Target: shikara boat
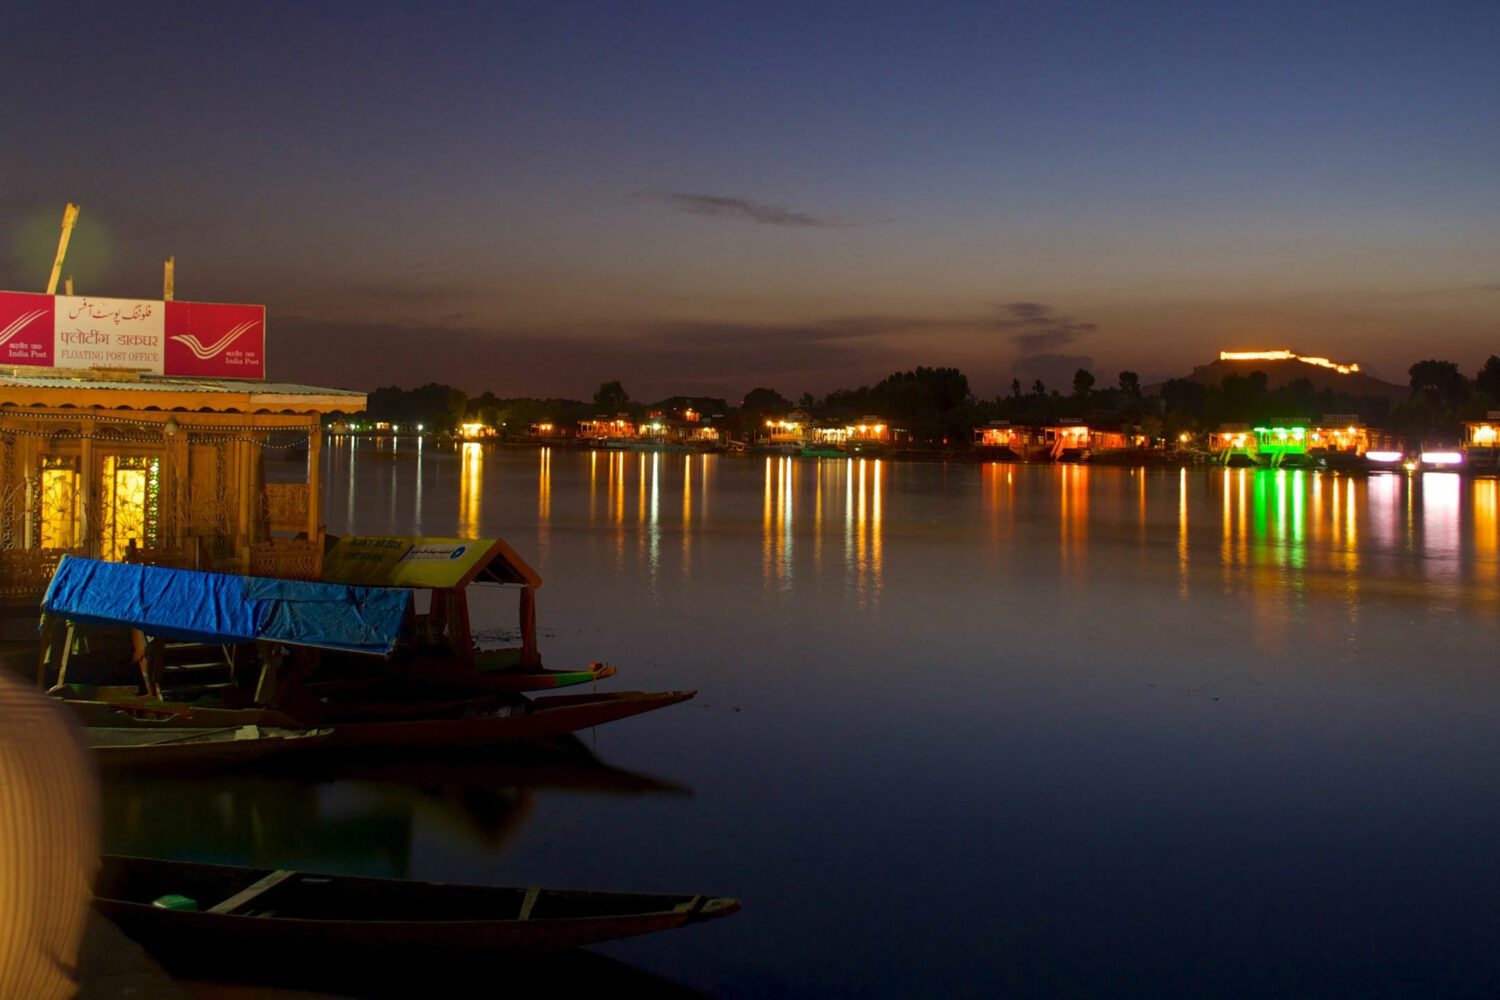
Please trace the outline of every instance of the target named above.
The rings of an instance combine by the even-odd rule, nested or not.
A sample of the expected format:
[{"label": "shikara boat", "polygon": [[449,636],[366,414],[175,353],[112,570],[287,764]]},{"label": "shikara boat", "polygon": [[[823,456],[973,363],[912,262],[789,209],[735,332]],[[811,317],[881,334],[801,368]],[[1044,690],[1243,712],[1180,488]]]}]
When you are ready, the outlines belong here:
[{"label": "shikara boat", "polygon": [[[341,654],[377,668],[395,651],[411,615],[412,593],[406,589],[252,578],[64,557],[43,601],[46,646],[38,674],[44,684],[55,661],[58,680],[50,689],[64,699],[89,703],[77,706],[90,725],[147,726],[163,721],[186,727],[236,727],[250,724],[292,729],[340,725],[339,745],[469,747],[547,739],[690,699],[693,691],[637,692],[530,700],[519,694],[479,694],[464,685],[366,685],[360,675],[325,677],[323,656]],[[130,635],[112,646],[114,658],[140,673],[144,696],[128,685],[80,685],[66,677],[80,626]],[[197,675],[210,668],[228,675],[222,684],[173,684],[179,674]],[[169,663],[172,653],[183,651],[206,662]],[[103,638],[97,635],[90,656],[109,658]]]},{"label": "shikara boat", "polygon": [[149,950],[223,950],[243,958],[312,956],[322,963],[360,955],[363,961],[438,960],[480,953],[567,949],[707,921],[732,914],[741,907],[737,900],[712,896],[589,892],[534,888],[498,888],[318,874],[105,855],[96,885],[95,908]]},{"label": "shikara boat", "polygon": [[170,724],[166,723],[120,727],[89,726],[85,728],[85,736],[101,768],[110,770],[136,767],[153,768],[219,767],[245,764],[312,748],[328,741],[333,731],[325,729],[296,730],[266,729],[253,725],[219,728],[187,728]]},{"label": "shikara boat", "polygon": [[[413,701],[382,703],[351,702],[325,706],[317,724],[334,726],[335,732],[326,744],[335,747],[389,747],[395,749],[473,748],[555,740],[573,733],[692,699],[696,690],[653,692],[629,692],[532,698],[519,695],[489,696],[445,702]],[[155,731],[164,728],[229,729],[249,725],[306,731],[310,725],[284,713],[262,708],[224,708],[137,699],[123,702],[68,700],[86,726]]]},{"label": "shikara boat", "polygon": [[63,556],[42,600],[43,653],[38,666],[38,684],[46,684],[50,670],[56,667],[55,689],[64,689],[79,627],[124,633],[130,638],[126,653],[147,694],[160,700],[169,648],[208,655],[208,661],[183,666],[225,668],[233,684],[237,667],[248,661],[259,667],[255,699],[263,704],[294,678],[312,671],[321,652],[342,652],[379,660],[391,656],[413,607],[409,591],[233,575]]},{"label": "shikara boat", "polygon": [[[544,667],[536,644],[535,593],[542,583],[540,575],[503,540],[381,536],[347,536],[336,539],[324,557],[322,577],[325,582],[368,587],[409,589],[416,598],[414,618],[388,668],[408,680],[485,692],[519,692],[552,689],[597,681],[615,675],[615,667],[597,661],[579,669],[559,670]],[[471,629],[468,596],[470,586],[516,590],[519,595],[519,647],[480,648]]]}]

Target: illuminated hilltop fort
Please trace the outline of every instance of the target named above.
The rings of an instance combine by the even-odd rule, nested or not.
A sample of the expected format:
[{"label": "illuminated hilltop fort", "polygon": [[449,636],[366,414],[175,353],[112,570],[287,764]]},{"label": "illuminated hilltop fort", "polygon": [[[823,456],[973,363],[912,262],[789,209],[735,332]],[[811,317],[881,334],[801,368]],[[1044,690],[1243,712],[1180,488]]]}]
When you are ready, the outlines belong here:
[{"label": "illuminated hilltop fort", "polygon": [[1308,380],[1316,391],[1327,389],[1343,394],[1401,399],[1409,395],[1408,387],[1387,382],[1370,375],[1355,361],[1335,361],[1327,357],[1315,355],[1302,355],[1289,349],[1220,351],[1216,361],[1196,367],[1187,377],[1191,381],[1217,386],[1226,376],[1246,376],[1256,372],[1265,373],[1268,388],[1276,389],[1298,380]]},{"label": "illuminated hilltop fort", "polygon": [[1357,373],[1361,370],[1357,362],[1341,363],[1335,362],[1325,357],[1299,355],[1289,349],[1263,351],[1221,351],[1218,358],[1222,361],[1238,362],[1251,361],[1295,361],[1336,371],[1341,374]]}]

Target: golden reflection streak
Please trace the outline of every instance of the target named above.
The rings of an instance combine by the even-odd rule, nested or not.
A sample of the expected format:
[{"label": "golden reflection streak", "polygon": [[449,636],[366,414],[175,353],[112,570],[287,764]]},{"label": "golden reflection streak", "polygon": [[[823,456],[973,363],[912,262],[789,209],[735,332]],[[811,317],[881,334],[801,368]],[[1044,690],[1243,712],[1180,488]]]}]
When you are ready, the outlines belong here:
[{"label": "golden reflection streak", "polygon": [[874,595],[878,596],[882,583],[883,555],[883,462],[877,458],[873,463],[872,509],[871,539],[872,538],[870,575]]},{"label": "golden reflection streak", "polygon": [[1179,470],[1178,552],[1179,574],[1179,596],[1185,600],[1189,595],[1189,546],[1188,485],[1186,467]]},{"label": "golden reflection streak", "polygon": [[1139,540],[1144,547],[1146,541],[1148,519],[1147,512],[1147,483],[1144,469],[1138,470],[1132,469],[1130,474],[1138,479],[1138,534]]},{"label": "golden reflection streak", "polygon": [[552,481],[551,464],[551,449],[545,446],[539,449],[538,512],[538,525],[540,546],[543,551],[543,557],[545,562],[545,550],[550,527]]},{"label": "golden reflection streak", "polygon": [[1221,491],[1222,495],[1222,526],[1221,565],[1227,572],[1232,562],[1233,545],[1232,541],[1233,537],[1232,528],[1233,523],[1232,508],[1231,471],[1227,468],[1222,471]]},{"label": "golden reflection streak", "polygon": [[1061,539],[1062,561],[1066,572],[1083,569],[1087,559],[1088,497],[1087,467],[1065,463],[1061,469]]},{"label": "golden reflection streak", "polygon": [[623,525],[625,509],[625,457],[623,453],[611,452],[608,457],[611,488],[611,506],[612,518],[617,525]]},{"label": "golden reflection streak", "polygon": [[612,451],[607,454],[607,483],[609,499],[607,512],[614,526],[613,547],[617,567],[624,566],[624,528],[623,524],[625,505],[625,455]]},{"label": "golden reflection streak", "polygon": [[783,461],[782,477],[783,481],[779,571],[780,578],[785,582],[792,577],[793,525],[793,507],[795,496],[796,473],[799,465],[793,457],[787,456]]},{"label": "golden reflection streak", "polygon": [[710,466],[714,456],[710,455],[703,455],[699,464],[701,465],[699,499],[698,503],[699,509],[699,523],[707,523],[709,515],[709,480]]},{"label": "golden reflection streak", "polygon": [[596,518],[596,508],[595,504],[597,493],[597,465],[598,453],[590,450],[589,477],[589,518],[591,526]]},{"label": "golden reflection streak", "polygon": [[483,453],[480,444],[471,442],[462,445],[459,510],[460,537],[471,538],[478,537],[482,489]]},{"label": "golden reflection streak", "polygon": [[1359,570],[1360,561],[1358,549],[1359,541],[1359,534],[1357,518],[1358,508],[1355,482],[1352,478],[1345,481],[1345,547],[1349,554],[1347,569],[1351,575]]},{"label": "golden reflection streak", "polygon": [[765,459],[764,470],[763,528],[763,580],[768,584],[772,577],[773,529],[773,503],[772,460],[769,456]]},{"label": "golden reflection streak", "polygon": [[1241,559],[1248,562],[1249,542],[1249,470],[1245,469],[1238,470],[1239,502],[1238,519],[1239,523],[1238,540]]},{"label": "golden reflection streak", "polygon": [[1493,479],[1475,479],[1472,484],[1473,496],[1473,524],[1474,552],[1479,561],[1495,562],[1500,529],[1497,519],[1500,515],[1497,511],[1497,481]]},{"label": "golden reflection streak", "polygon": [[688,577],[691,563],[692,479],[692,463],[693,455],[684,455],[682,513],[682,564],[684,580]]},{"label": "golden reflection streak", "polygon": [[816,472],[816,481],[815,504],[813,522],[813,549],[815,576],[819,575],[822,563],[823,501],[823,484],[828,468],[823,461],[819,460]]},{"label": "golden reflection streak", "polygon": [[866,460],[861,458],[857,465],[858,484],[857,489],[856,522],[856,567],[858,583],[862,604],[865,573],[867,565],[868,547]]},{"label": "golden reflection streak", "polygon": [[1316,543],[1322,541],[1323,531],[1323,484],[1324,476],[1320,474],[1314,474],[1311,481],[1311,489],[1308,538],[1310,543]]},{"label": "golden reflection streak", "polygon": [[[1359,548],[1358,507],[1355,481],[1351,478],[1345,480],[1343,545],[1334,550],[1342,553],[1341,565],[1345,573],[1345,584],[1346,606],[1351,626],[1358,624],[1360,605],[1361,580],[1359,574],[1361,563]],[[1338,490],[1336,483],[1333,488],[1336,494]]]}]

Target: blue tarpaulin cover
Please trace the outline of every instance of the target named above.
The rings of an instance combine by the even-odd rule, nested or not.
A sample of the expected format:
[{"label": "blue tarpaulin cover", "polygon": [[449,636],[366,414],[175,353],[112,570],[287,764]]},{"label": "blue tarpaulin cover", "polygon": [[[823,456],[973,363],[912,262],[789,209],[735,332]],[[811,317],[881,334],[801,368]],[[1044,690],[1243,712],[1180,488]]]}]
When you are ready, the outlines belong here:
[{"label": "blue tarpaulin cover", "polygon": [[62,558],[41,605],[45,613],[79,623],[129,626],[150,635],[187,641],[238,643],[265,640],[305,646],[386,655],[392,653],[412,600],[408,590],[249,577],[66,557]]}]

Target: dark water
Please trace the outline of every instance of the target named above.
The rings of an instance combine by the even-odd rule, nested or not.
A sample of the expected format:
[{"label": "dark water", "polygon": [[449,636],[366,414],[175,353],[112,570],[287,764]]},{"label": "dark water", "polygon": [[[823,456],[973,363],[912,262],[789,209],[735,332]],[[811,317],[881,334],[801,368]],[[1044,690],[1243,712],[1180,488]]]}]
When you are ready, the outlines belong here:
[{"label": "dark water", "polygon": [[[699,688],[696,701],[583,734],[602,765],[495,763],[478,755],[438,768],[133,784],[110,793],[109,838],[116,849],[443,880],[696,891],[742,896],[746,909],[730,920],[599,949],[645,970],[722,995],[1258,994],[1422,995],[1490,992],[1500,971],[1500,706],[1497,482],[1441,474],[1360,478],[1276,472],[915,464],[425,447],[403,440],[397,452],[332,442],[324,453],[330,531],[503,535],[543,573],[538,616],[550,666],[607,659],[621,668],[612,688]],[[477,627],[512,625],[513,597],[474,600]]]}]

